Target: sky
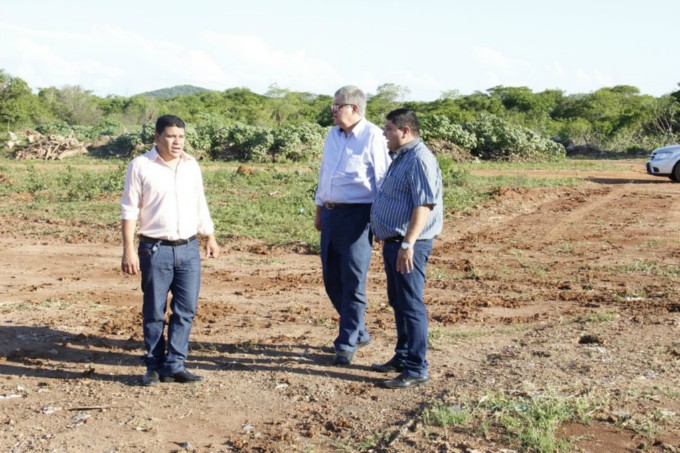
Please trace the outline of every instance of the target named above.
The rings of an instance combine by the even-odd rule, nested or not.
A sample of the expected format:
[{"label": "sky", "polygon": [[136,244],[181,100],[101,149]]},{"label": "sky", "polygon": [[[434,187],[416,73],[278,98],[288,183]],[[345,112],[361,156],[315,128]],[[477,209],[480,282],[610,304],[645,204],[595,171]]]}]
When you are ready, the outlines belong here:
[{"label": "sky", "polygon": [[388,82],[407,89],[403,100],[432,101],[453,89],[464,95],[498,86],[529,87],[535,92],[558,88],[567,94],[588,93],[604,87],[628,84],[656,97],[678,90],[680,79],[679,31],[680,1],[676,0],[466,0],[240,0],[162,0],[0,0],[0,69],[27,82],[34,90],[50,87],[78,86],[99,96],[129,96],[171,86],[188,84],[221,91],[239,86],[264,95],[273,86],[287,90],[332,95],[341,85],[357,85],[369,94],[376,94],[378,87]]}]

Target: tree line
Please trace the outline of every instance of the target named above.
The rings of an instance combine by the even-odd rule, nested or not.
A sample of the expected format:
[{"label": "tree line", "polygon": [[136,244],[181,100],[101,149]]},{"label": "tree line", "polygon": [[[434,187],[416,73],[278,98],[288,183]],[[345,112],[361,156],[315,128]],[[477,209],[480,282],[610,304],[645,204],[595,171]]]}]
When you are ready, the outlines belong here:
[{"label": "tree line", "polygon": [[[330,109],[333,99],[331,95],[291,91],[273,84],[265,94],[257,94],[246,88],[234,88],[218,91],[182,86],[179,95],[169,89],[128,97],[112,96],[100,97],[79,86],[50,87],[34,90],[23,80],[0,69],[0,122],[4,133],[29,128],[46,133],[72,134],[89,141],[108,136],[107,149],[114,155],[152,141],[154,120],[157,116],[168,113],[179,115],[191,126],[187,131],[189,144],[196,153],[208,158],[264,161],[281,160],[307,160],[317,157],[327,129],[333,123]],[[368,95],[367,118],[380,126],[386,113],[399,106],[414,109],[421,119],[424,138],[442,152],[456,150],[487,159],[532,159],[561,158],[569,148],[620,152],[649,151],[659,146],[680,142],[680,89],[658,98],[643,94],[634,86],[624,85],[602,88],[590,93],[568,94],[558,89],[533,92],[530,88],[497,86],[484,91],[462,94],[455,90],[444,92],[439,99],[430,102],[406,101],[408,88],[387,82]]]}]

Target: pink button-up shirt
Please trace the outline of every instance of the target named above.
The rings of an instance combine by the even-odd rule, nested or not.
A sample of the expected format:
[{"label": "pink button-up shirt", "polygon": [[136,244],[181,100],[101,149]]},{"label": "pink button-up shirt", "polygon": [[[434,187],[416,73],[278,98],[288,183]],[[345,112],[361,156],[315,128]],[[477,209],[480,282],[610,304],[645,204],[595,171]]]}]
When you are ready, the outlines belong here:
[{"label": "pink button-up shirt", "polygon": [[128,166],[126,175],[123,195],[121,201],[121,219],[126,220],[139,220],[138,234],[158,239],[173,240],[186,239],[198,233],[205,236],[214,233],[214,224],[210,215],[204,191],[201,170],[195,159],[184,152],[175,169],[163,161],[155,147],[148,152],[132,160]]}]

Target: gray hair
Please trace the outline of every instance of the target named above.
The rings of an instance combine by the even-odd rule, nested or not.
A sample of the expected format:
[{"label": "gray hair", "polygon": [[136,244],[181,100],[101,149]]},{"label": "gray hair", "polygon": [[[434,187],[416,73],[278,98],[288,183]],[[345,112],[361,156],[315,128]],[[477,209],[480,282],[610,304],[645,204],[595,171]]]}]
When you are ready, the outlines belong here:
[{"label": "gray hair", "polygon": [[355,86],[351,85],[347,85],[342,87],[335,92],[334,97],[341,97],[345,103],[357,105],[359,115],[364,116],[366,109],[366,96],[363,91],[359,88]]}]

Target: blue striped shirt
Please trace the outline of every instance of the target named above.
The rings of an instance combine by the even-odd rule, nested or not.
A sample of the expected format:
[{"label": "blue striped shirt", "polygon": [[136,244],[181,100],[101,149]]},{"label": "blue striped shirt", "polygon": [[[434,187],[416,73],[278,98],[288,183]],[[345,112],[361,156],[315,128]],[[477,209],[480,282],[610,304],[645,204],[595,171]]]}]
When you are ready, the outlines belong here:
[{"label": "blue striped shirt", "polygon": [[414,208],[420,206],[429,205],[433,206],[425,226],[417,239],[432,239],[441,232],[443,225],[442,177],[437,160],[431,152],[419,138],[402,146],[393,153],[395,157],[388,170],[371,210],[371,228],[378,241],[397,236],[404,236],[408,228]]}]

